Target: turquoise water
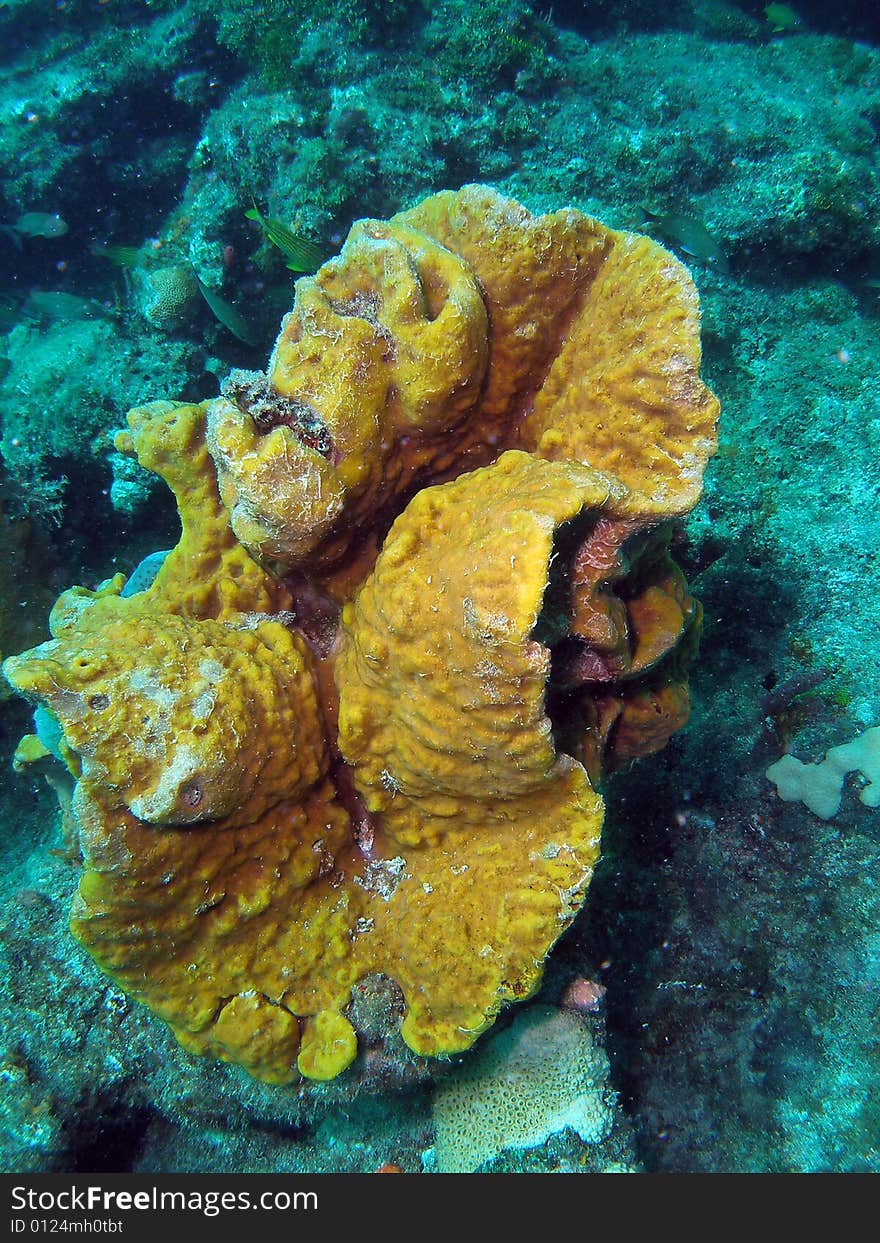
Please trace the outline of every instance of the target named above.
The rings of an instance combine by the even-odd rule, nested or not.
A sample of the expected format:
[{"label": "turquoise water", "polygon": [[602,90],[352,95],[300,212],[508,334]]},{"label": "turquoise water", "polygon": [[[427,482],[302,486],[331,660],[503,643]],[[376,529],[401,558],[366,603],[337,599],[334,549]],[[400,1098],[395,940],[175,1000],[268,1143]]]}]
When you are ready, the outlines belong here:
[{"label": "turquoise water", "polygon": [[[356,218],[384,219],[438,191],[481,181],[538,214],[572,206],[614,229],[646,232],[688,264],[702,301],[703,377],[722,401],[720,438],[698,506],[676,527],[672,548],[705,612],[689,725],[662,750],[606,780],[602,857],[582,911],[552,951],[540,993],[503,1017],[471,1053],[440,1061],[411,1056],[397,1034],[401,1005],[393,985],[372,983],[350,1012],[361,1050],[352,1068],[329,1083],[258,1084],[241,1069],[182,1051],[162,1021],[104,976],[66,929],[81,856],[61,766],[10,771],[17,740],[32,729],[32,707],[6,689],[1,699],[3,848],[0,1169],[14,1171],[373,1171],[388,1163],[410,1171],[876,1171],[880,1128],[880,847],[870,748],[840,783],[840,808],[823,820],[798,799],[783,801],[765,770],[785,753],[809,763],[880,725],[877,562],[880,425],[880,21],[868,4],[695,1],[565,4],[346,1],[321,18],[302,5],[9,0],[0,4],[0,256],[0,476],[4,554],[0,576],[0,649],[4,658],[45,641],[51,604],[72,583],[92,587],[176,542],[179,528],[170,492],[113,443],[130,407],[159,399],[212,399],[231,369],[263,369],[299,275],[251,211],[280,220],[322,257],[335,254]],[[494,1099],[506,1126],[451,1153],[441,1129],[454,1106],[479,1130],[478,1083],[502,1074],[513,1030],[527,1065],[516,1091],[553,1120],[525,1146],[509,1086]],[[579,1113],[565,1112],[582,1090],[585,1064],[593,1086]],[[546,1074],[547,1048],[565,1075]]]}]

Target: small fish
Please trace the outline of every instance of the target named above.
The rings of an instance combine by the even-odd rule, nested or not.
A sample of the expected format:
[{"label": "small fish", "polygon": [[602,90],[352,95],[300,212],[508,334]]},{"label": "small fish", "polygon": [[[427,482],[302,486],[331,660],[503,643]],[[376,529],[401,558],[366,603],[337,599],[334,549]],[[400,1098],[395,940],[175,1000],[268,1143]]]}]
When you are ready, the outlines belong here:
[{"label": "small fish", "polygon": [[68,225],[58,213],[28,212],[21,215],[12,226],[3,226],[7,229],[11,228],[21,237],[45,238],[49,239],[61,237],[68,232]]},{"label": "small fish", "polygon": [[42,705],[38,705],[33,714],[35,733],[46,750],[56,758],[63,761],[63,756],[61,747],[64,740],[62,727],[58,719],[52,711]]},{"label": "small fish", "polygon": [[789,33],[799,28],[801,24],[801,19],[799,15],[790,5],[783,3],[772,3],[765,6],[764,13],[773,33]]},{"label": "small fish", "polygon": [[64,321],[99,318],[112,318],[112,312],[98,301],[58,291],[31,290],[23,306],[23,314],[25,319],[41,319],[53,321]]},{"label": "small fish", "polygon": [[139,257],[140,248],[135,246],[115,245],[105,245],[98,243],[93,243],[89,249],[93,255],[106,259],[117,267],[125,268],[135,266]]},{"label": "small fish", "polygon": [[258,342],[253,328],[234,307],[203,283],[194,268],[193,270],[199,290],[214,316],[234,337],[251,346],[256,346]]},{"label": "small fish", "polygon": [[642,204],[642,209],[648,218],[645,223],[665,240],[690,256],[714,264],[723,270],[727,269],[727,259],[719,241],[699,218],[680,213],[657,213]]},{"label": "small fish", "polygon": [[69,226],[58,213],[29,212],[21,215],[17,220],[14,227],[23,236],[46,238],[56,238],[65,235],[68,231]]},{"label": "small fish", "polygon": [[149,554],[141,560],[131,573],[120,593],[121,598],[127,598],[145,591],[152,586],[168,555],[170,550],[160,550]]},{"label": "small fish", "polygon": [[18,251],[23,249],[22,239],[26,237],[51,239],[60,237],[68,233],[68,224],[56,213],[30,212],[20,215],[14,224],[0,224],[0,232],[9,238]]},{"label": "small fish", "polygon": [[277,218],[264,216],[255,205],[245,213],[245,217],[258,223],[266,236],[284,255],[288,261],[286,265],[289,270],[302,273],[313,273],[320,267],[326,257],[324,251],[311,240],[293,232]]}]

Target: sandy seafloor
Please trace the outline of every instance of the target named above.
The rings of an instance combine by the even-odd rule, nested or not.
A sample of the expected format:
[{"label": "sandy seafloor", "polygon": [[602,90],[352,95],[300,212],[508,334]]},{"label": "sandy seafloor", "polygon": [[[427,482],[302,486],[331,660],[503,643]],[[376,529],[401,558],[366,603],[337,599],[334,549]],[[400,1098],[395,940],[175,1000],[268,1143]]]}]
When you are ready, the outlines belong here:
[{"label": "sandy seafloor", "polygon": [[[521,0],[337,5],[338,19],[315,19],[308,4],[268,2],[246,21],[216,2],[0,0],[0,223],[0,400],[4,553],[0,574],[0,643],[4,657],[42,640],[52,600],[73,581],[92,585],[174,538],[173,508],[163,489],[112,450],[128,406],[161,397],[207,398],[231,366],[262,367],[293,281],[243,218],[253,195],[332,247],[358,216],[384,217],[437,190],[483,180],[537,212],[572,205],[619,229],[646,227],[690,265],[703,301],[704,375],[723,403],[720,450],[708,468],[703,499],[675,542],[706,615],[689,727],[661,753],[608,782],[603,859],[582,914],[553,951],[533,1021],[545,1020],[573,979],[601,980],[605,998],[585,1018],[596,1054],[600,1139],[559,1128],[540,1148],[490,1147],[482,1171],[876,1171],[880,1166],[880,815],[858,799],[864,780],[850,776],[839,812],[827,821],[777,796],[764,771],[785,749],[806,762],[880,724],[878,521],[880,425],[880,23],[869,4],[806,2],[770,20],[759,3],[718,0],[530,5]],[[328,1085],[280,1090],[182,1052],[164,1026],[107,981],[65,930],[78,870],[60,847],[55,799],[43,781],[11,774],[10,755],[30,720],[26,704],[3,699],[0,1044],[0,1168],[9,1171],[372,1171],[389,1162],[409,1171],[433,1170],[437,1087],[461,1067],[363,1056],[348,1074]],[[158,253],[187,262],[256,326],[256,348],[234,339],[186,282],[163,302],[148,281]],[[25,213],[58,214],[68,227],[57,237],[15,226]]]}]

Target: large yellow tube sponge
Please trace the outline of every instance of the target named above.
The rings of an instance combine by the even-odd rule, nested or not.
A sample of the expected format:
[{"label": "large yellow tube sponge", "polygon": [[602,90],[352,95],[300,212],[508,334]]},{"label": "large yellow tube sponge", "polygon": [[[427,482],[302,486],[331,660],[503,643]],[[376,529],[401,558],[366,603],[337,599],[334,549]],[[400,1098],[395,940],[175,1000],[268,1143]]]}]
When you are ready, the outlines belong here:
[{"label": "large yellow tube sponge", "polygon": [[395,980],[406,1002],[401,1034],[416,1053],[438,1056],[467,1049],[505,1005],[534,993],[548,952],[581,907],[598,854],[603,806],[595,785],[602,771],[654,750],[687,718],[686,666],[695,649],[700,613],[669,553],[669,520],[693,505],[714,440],[717,403],[700,381],[696,299],[687,271],[651,241],[613,232],[573,210],[538,219],[482,186],[437,196],[388,222],[359,221],[339,257],[300,283],[266,373],[233,373],[221,396],[204,407],[160,402],[133,411],[117,443],[167,480],[177,496],[183,534],[148,590],[127,595],[121,574],[94,592],[72,588],[53,609],[51,641],[4,663],[7,680],[53,715],[62,733],[58,751],[76,781],[72,804],[84,867],[71,930],[110,976],[169,1023],[185,1048],[238,1063],[266,1082],[332,1078],[352,1063],[358,1047],[348,1008],[356,984],[378,972]]}]

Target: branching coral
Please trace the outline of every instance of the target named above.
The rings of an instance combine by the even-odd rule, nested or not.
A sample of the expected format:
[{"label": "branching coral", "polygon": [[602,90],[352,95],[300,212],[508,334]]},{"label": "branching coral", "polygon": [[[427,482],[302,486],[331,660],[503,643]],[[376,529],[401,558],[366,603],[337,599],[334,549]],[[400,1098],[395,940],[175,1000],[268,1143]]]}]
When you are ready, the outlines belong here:
[{"label": "branching coral", "polygon": [[338,258],[299,283],[266,374],[234,374],[207,408],[159,403],[132,411],[118,446],[167,479],[177,496],[184,532],[148,590],[123,596],[121,575],[94,593],[72,588],[53,609],[50,642],[5,663],[8,681],[55,714],[76,785],[73,802],[84,866],[72,931],[113,978],[170,1023],[185,1047],[237,1062],[265,1081],[334,1077],[354,1059],[358,1041],[346,1013],[357,981],[378,973],[396,980],[406,1004],[401,1033],[414,1051],[433,1056],[467,1049],[506,1004],[534,993],[548,951],[581,906],[597,857],[603,804],[594,786],[602,771],[655,749],[687,718],[686,667],[695,647],[700,613],[669,553],[668,520],[693,506],[715,438],[717,402],[699,380],[698,303],[686,269],[650,240],[613,232],[571,210],[539,218],[481,186],[438,195],[388,222],[359,221]]}]

